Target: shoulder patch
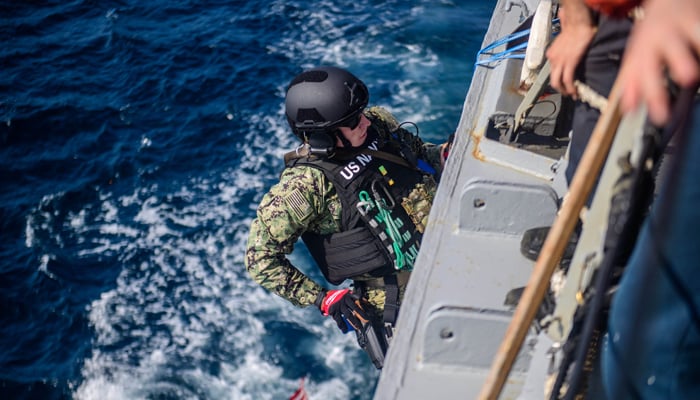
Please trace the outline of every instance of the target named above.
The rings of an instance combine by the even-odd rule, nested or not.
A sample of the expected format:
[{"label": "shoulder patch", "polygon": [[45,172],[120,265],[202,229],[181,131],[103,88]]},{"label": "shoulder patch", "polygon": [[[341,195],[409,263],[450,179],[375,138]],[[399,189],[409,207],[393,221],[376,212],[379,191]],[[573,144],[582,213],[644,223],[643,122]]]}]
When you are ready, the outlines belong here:
[{"label": "shoulder patch", "polygon": [[284,197],[284,201],[287,206],[294,214],[296,218],[300,221],[302,221],[308,217],[312,213],[312,208],[308,201],[300,191],[299,189],[294,189]]}]

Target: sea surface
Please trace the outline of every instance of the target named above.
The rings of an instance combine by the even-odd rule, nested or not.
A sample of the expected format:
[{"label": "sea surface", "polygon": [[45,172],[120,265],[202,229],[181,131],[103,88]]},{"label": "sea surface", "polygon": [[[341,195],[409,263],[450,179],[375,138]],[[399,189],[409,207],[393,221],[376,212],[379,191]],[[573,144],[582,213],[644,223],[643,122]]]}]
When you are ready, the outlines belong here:
[{"label": "sea surface", "polygon": [[[344,335],[316,310],[296,308],[252,283],[244,269],[243,256],[250,223],[262,194],[276,181],[283,166],[282,155],[297,145],[283,117],[283,95],[290,79],[305,68],[324,64],[346,67],[368,84],[371,104],[386,106],[401,121],[415,122],[424,141],[442,142],[456,128],[479,50],[495,1],[370,0],[88,1],[5,1],[0,1],[0,297],[0,399],[286,399],[298,388],[302,377],[311,399],[371,399],[379,375],[351,335]],[[301,247],[290,258],[298,267],[320,281],[322,277]]]}]

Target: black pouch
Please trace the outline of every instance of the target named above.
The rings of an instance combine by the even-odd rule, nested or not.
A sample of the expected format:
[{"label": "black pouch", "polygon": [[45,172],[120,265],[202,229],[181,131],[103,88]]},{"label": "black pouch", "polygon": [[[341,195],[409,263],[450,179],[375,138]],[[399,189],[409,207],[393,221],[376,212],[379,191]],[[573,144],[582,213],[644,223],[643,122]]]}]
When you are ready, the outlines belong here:
[{"label": "black pouch", "polygon": [[309,232],[302,235],[304,242],[326,278],[329,282],[337,285],[348,279],[364,274],[382,276],[389,272],[393,272],[392,263],[382,246],[374,237],[369,229],[360,227],[348,231],[327,235],[320,235]]}]

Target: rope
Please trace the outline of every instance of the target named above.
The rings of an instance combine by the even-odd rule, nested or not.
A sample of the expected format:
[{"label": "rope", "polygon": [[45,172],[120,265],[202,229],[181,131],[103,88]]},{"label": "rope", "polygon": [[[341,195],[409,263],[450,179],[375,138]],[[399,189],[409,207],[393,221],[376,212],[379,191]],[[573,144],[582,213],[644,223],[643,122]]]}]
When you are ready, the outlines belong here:
[{"label": "rope", "polygon": [[597,109],[600,111],[604,110],[607,106],[607,98],[601,95],[594,90],[589,86],[575,79],[574,84],[577,90],[579,99],[587,103],[592,107]]}]

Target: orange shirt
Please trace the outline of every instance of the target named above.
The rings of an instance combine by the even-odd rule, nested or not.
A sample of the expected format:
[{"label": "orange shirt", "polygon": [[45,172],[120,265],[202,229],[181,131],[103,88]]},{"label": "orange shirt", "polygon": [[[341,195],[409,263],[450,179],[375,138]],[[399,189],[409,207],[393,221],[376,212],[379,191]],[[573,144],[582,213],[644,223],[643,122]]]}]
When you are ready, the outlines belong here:
[{"label": "orange shirt", "polygon": [[606,15],[614,17],[624,17],[635,7],[641,4],[641,0],[584,0],[587,6],[594,10]]}]

